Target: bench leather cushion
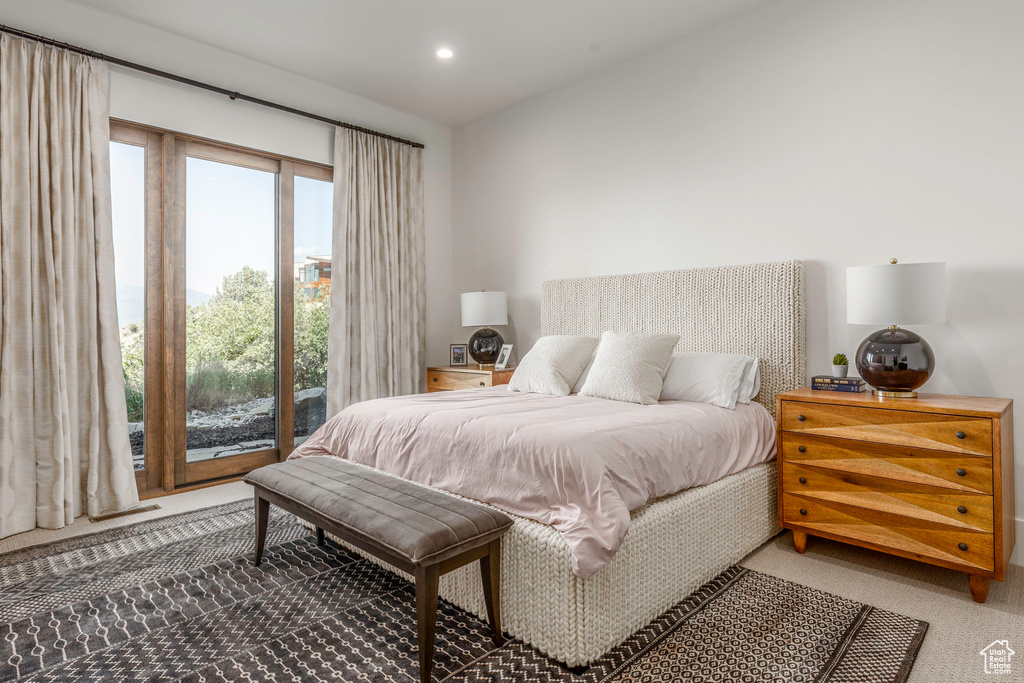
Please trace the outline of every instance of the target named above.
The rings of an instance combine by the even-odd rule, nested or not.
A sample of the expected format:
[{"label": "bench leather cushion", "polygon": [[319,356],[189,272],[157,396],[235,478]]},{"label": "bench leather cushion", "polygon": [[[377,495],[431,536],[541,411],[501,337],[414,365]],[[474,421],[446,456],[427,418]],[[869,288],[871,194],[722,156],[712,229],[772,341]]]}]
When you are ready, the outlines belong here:
[{"label": "bench leather cushion", "polygon": [[432,564],[454,556],[499,537],[512,525],[512,519],[499,511],[332,456],[314,456],[261,467],[246,475],[244,480],[252,485],[275,493],[334,522],[337,526],[364,537],[412,564]]}]

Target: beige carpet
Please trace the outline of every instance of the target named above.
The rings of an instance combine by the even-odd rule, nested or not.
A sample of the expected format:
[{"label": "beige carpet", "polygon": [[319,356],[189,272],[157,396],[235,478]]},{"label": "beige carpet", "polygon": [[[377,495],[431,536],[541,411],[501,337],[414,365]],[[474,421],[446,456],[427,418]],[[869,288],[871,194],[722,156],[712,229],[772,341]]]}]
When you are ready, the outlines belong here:
[{"label": "beige carpet", "polygon": [[142,501],[138,507],[144,507],[155,504],[161,507],[157,510],[129,515],[100,522],[93,523],[85,516],[78,518],[74,523],[59,530],[38,529],[8,537],[0,540],[0,554],[28,547],[154,519],[191,510],[195,510],[252,497],[252,487],[240,481],[205,488],[183,493]]},{"label": "beige carpet", "polygon": [[[966,683],[974,681],[1024,681],[1024,567],[1012,565],[1006,583],[993,582],[987,603],[981,606],[971,601],[964,574],[812,537],[805,555],[795,553],[788,532],[765,544],[741,562],[742,566],[874,606],[927,621],[931,625],[910,679],[911,683]],[[83,517],[70,526],[58,531],[38,530],[0,540],[0,553],[187,511],[251,497],[250,486],[237,482],[146,501],[142,504],[159,503],[162,509],[93,524]],[[1006,639],[1019,654],[1019,661],[1013,661],[1014,676],[985,676],[980,651],[994,641]]]},{"label": "beige carpet", "polygon": [[[1024,567],[1012,565],[1006,582],[992,582],[987,602],[982,605],[972,602],[964,574],[872,551],[812,537],[803,556],[793,550],[790,533],[786,532],[761,547],[740,563],[746,567],[880,608],[927,621],[930,627],[910,678],[910,683],[966,683],[976,681],[1024,681]],[[1012,662],[1013,676],[986,676],[980,651],[995,640],[1007,640],[1019,659]]]}]

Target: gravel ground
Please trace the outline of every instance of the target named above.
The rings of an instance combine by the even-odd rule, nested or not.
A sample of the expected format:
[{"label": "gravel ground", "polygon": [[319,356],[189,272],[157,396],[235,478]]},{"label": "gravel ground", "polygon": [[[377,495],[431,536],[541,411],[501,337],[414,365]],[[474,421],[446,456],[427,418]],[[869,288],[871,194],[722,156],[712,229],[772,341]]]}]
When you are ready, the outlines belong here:
[{"label": "gravel ground", "polygon": [[[238,443],[261,440],[274,440],[276,427],[275,419],[262,414],[236,426],[228,426],[200,429],[188,429],[186,433],[186,446],[188,450],[221,446],[227,447]],[[130,435],[132,452],[136,459],[136,469],[141,469],[139,457],[144,454],[144,433],[140,431]],[[295,411],[294,421],[295,425],[294,436],[307,436],[305,426],[307,419],[306,410]]]}]

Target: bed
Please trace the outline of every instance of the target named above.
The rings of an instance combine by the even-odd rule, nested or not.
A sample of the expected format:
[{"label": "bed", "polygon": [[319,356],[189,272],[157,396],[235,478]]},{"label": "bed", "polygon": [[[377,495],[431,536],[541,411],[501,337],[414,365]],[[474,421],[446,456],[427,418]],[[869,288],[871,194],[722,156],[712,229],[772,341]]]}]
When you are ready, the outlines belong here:
[{"label": "bed", "polygon": [[[766,461],[765,444],[739,440],[731,466],[687,474],[671,485],[689,488],[645,503],[628,484],[602,496],[624,498],[607,505],[589,523],[605,535],[596,539],[578,535],[556,515],[545,517],[542,509],[551,499],[531,503],[497,498],[483,479],[473,482],[462,473],[449,472],[448,460],[419,458],[431,466],[431,472],[408,470],[412,450],[400,440],[391,462],[367,461],[387,471],[487,502],[512,515],[516,522],[503,540],[502,607],[507,632],[571,667],[593,662],[665,610],[777,533],[775,502],[775,463]],[[802,263],[796,261],[642,274],[549,281],[543,285],[542,334],[576,334],[598,336],[603,330],[679,333],[677,350],[741,353],[760,358],[761,389],[756,399],[763,407],[745,406],[734,415],[718,407],[708,414],[722,432],[732,429],[730,421],[751,421],[753,431],[770,434],[775,394],[803,385],[805,377],[803,279]],[[503,406],[540,405],[544,411],[595,409],[585,397],[529,398],[512,403],[498,388],[370,402],[356,407],[362,424],[377,424],[382,435],[418,432],[426,443],[439,443],[446,429],[467,444],[488,443],[498,450],[502,428],[488,411]],[[485,608],[477,567],[469,566],[441,578],[440,596],[483,618]],[[346,442],[387,437],[350,430],[335,433],[335,440],[311,438],[295,455],[316,455],[315,447],[360,461],[346,450]],[[601,441],[582,442],[577,467],[586,461],[587,447],[597,453]],[[646,406],[673,416],[688,408],[684,406]],[[485,461],[481,466],[495,470],[500,460]],[[449,425],[443,420],[425,421],[447,412]],[[499,456],[506,459],[516,452],[507,448]],[[545,470],[539,476],[562,476]],[[660,494],[653,483],[647,493]]]}]

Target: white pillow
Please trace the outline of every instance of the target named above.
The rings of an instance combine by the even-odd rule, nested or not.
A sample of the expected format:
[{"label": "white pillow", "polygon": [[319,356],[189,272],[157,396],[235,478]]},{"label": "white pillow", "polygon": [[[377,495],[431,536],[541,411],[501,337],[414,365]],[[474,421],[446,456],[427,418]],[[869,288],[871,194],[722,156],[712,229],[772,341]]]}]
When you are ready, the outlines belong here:
[{"label": "white pillow", "polygon": [[746,374],[743,381],[740,386],[737,397],[737,403],[749,404],[759,393],[760,387],[759,358],[751,357],[751,361],[748,366]]},{"label": "white pillow", "polygon": [[673,350],[679,339],[679,335],[655,334],[645,334],[607,331],[603,334],[587,378],[581,390],[580,395],[648,405],[656,404],[661,393],[663,379]]},{"label": "white pillow", "polygon": [[567,396],[592,357],[599,340],[592,337],[568,335],[548,335],[540,338],[526,355],[521,359],[508,384],[508,390],[512,391],[547,394],[558,396]]},{"label": "white pillow", "polygon": [[748,404],[759,388],[758,360],[754,357],[738,354],[686,352],[674,354],[669,364],[660,396],[661,400],[694,401],[734,409],[738,400]]}]

